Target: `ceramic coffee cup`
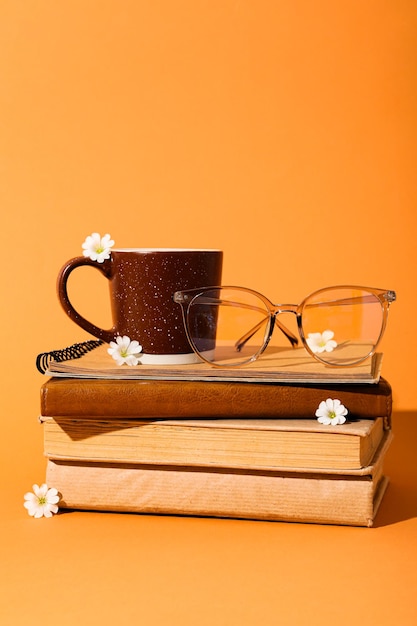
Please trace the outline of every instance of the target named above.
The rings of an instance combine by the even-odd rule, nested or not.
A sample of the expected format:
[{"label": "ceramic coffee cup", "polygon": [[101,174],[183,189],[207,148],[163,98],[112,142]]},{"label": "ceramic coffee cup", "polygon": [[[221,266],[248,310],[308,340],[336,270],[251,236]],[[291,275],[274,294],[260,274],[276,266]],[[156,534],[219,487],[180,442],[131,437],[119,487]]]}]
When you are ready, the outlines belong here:
[{"label": "ceramic coffee cup", "polygon": [[[92,335],[107,342],[112,341],[118,335],[127,335],[130,339],[139,341],[142,347],[141,362],[161,364],[199,362],[187,339],[180,307],[173,300],[174,291],[221,284],[222,261],[223,255],[221,250],[199,249],[139,249],[112,249],[110,258],[101,263],[94,261],[87,257],[77,257],[70,260],[63,266],[58,275],[57,286],[58,297],[65,312],[75,323]],[[67,282],[72,270],[82,266],[92,266],[104,275],[109,282],[113,327],[107,330],[100,328],[82,316],[73,306],[68,296]]]}]

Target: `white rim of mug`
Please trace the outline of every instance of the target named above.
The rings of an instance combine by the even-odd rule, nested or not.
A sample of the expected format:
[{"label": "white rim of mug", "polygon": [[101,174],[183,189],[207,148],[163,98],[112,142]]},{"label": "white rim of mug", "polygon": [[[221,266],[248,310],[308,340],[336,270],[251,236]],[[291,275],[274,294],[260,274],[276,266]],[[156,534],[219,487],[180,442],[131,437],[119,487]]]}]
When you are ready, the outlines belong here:
[{"label": "white rim of mug", "polygon": [[193,248],[113,248],[112,251],[125,252],[151,253],[158,252],[175,252],[173,253],[182,252],[221,252],[220,249]]}]

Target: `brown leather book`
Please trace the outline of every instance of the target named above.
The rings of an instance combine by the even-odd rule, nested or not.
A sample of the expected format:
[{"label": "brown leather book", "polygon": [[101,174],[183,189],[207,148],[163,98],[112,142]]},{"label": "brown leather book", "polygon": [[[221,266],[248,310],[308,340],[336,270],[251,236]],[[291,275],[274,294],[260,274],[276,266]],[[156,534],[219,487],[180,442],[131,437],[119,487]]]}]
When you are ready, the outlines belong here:
[{"label": "brown leather book", "polygon": [[136,418],[170,419],[188,418],[197,419],[206,418],[313,418],[320,402],[328,398],[339,399],[348,410],[348,418],[369,418],[384,417],[385,427],[389,429],[392,407],[392,391],[389,382],[381,377],[377,384],[285,384],[269,383],[148,380],[87,379],[51,377],[41,387],[40,407],[42,416],[110,417],[123,419]]}]

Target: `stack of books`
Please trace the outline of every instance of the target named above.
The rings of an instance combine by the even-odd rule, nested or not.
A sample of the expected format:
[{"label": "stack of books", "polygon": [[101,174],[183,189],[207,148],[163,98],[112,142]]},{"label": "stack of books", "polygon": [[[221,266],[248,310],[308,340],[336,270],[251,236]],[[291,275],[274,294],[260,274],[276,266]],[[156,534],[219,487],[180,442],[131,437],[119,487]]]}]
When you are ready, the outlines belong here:
[{"label": "stack of books", "polygon": [[[380,376],[380,354],[360,368],[346,368],[344,373],[320,365],[297,349],[282,355],[279,365],[266,357],[246,368],[216,370],[207,365],[114,367],[105,356],[105,346],[97,346],[80,358],[66,360],[53,353],[41,356],[48,378],[41,388],[41,421],[44,434],[44,452],[47,459],[46,482],[61,493],[61,508],[155,514],[187,515],[364,526],[372,526],[388,482],[384,472],[384,458],[391,440],[392,391],[389,383]],[[327,427],[317,422],[315,412],[321,400],[338,398],[349,411],[346,424]]]}]

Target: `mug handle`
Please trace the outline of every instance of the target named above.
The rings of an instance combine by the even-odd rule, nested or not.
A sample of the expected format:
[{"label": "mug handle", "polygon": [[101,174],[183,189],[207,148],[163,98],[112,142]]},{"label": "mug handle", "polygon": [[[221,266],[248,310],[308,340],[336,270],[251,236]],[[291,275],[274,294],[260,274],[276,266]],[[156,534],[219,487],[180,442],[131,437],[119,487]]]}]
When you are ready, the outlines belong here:
[{"label": "mug handle", "polygon": [[67,282],[70,275],[73,270],[78,267],[87,265],[95,268],[101,272],[107,279],[111,278],[112,269],[111,260],[105,260],[102,264],[87,257],[75,257],[67,262],[60,270],[57,281],[57,292],[58,298],[65,312],[72,321],[92,335],[108,343],[113,340],[117,333],[115,328],[105,330],[93,324],[76,311],[69,299],[67,288]]}]

